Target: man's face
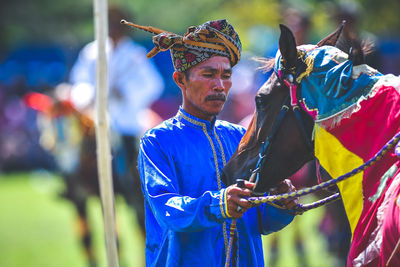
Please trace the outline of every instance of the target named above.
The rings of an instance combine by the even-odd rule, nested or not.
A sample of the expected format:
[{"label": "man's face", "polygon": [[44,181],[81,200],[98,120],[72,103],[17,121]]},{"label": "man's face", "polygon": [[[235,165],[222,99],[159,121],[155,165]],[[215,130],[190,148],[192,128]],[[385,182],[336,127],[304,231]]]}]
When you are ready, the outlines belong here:
[{"label": "man's face", "polygon": [[232,70],[230,62],[227,57],[219,56],[213,56],[207,60],[191,68],[187,78],[183,73],[179,73],[179,75],[183,75],[181,83],[177,82],[183,93],[183,109],[190,114],[202,119],[210,120],[221,111],[226,100],[227,96],[232,84],[231,80]]}]

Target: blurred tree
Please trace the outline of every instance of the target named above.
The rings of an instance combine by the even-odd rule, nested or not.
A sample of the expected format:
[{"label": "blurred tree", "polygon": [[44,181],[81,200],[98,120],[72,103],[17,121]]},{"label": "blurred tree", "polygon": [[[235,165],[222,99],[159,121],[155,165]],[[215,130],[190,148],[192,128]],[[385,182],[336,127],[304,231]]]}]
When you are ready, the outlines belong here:
[{"label": "blurred tree", "polygon": [[[285,5],[306,9],[311,14],[314,27],[314,34],[322,36],[337,26],[328,24],[329,4],[340,2],[356,2],[363,8],[363,23],[362,27],[377,35],[398,33],[400,28],[400,17],[397,13],[400,9],[400,1],[396,0],[367,0],[220,0],[167,0],[109,0],[109,4],[121,5],[135,13],[139,24],[151,25],[182,34],[186,31],[187,25],[196,25],[210,19],[226,18],[237,27],[238,31],[243,37],[243,44],[246,44],[246,33],[249,26],[263,24],[275,27],[282,20],[280,16],[280,6]],[[58,43],[68,46],[75,46],[93,39],[93,21],[92,0],[76,0],[62,1],[40,0],[31,1],[21,0],[0,1],[0,52],[5,51],[21,43]],[[138,33],[137,39],[148,38],[145,33]]]},{"label": "blurred tree", "polygon": [[400,18],[399,14],[400,6],[400,1],[396,0],[382,0],[378,1],[374,0],[357,0],[363,9],[363,19],[364,23],[362,28],[367,29],[373,33],[380,35],[384,34],[388,34],[391,32],[395,32],[399,38],[400,30]]},{"label": "blurred tree", "polygon": [[93,12],[91,6],[92,0],[75,0],[65,1],[37,0],[33,1],[17,0],[12,1],[0,1],[0,30],[2,37],[0,40],[0,49],[4,50],[24,42],[35,43],[52,43],[73,44],[84,39],[87,40],[92,33]]}]

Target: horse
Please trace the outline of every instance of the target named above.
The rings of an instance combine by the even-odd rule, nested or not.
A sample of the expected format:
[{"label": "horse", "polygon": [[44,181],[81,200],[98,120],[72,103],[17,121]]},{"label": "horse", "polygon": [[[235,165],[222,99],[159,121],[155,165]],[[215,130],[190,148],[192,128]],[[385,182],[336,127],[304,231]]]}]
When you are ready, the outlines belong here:
[{"label": "horse", "polygon": [[296,46],[296,41],[290,29],[281,23],[280,28],[279,49],[276,58],[266,63],[266,67],[275,70],[270,78],[258,91],[255,97],[256,109],[250,124],[237,149],[223,170],[222,180],[227,185],[234,184],[237,179],[249,179],[255,182],[254,194],[261,195],[272,191],[280,182],[294,173],[306,163],[315,158],[323,170],[333,177],[340,177],[338,185],[351,229],[352,238],[347,259],[347,266],[400,266],[400,162],[399,158],[400,106],[400,78],[390,74],[384,75],[363,63],[365,50],[356,39],[348,40],[349,45],[346,49],[338,45],[343,25],[315,45]]},{"label": "horse", "polygon": [[[71,102],[67,100],[62,100],[38,93],[30,93],[25,96],[25,102],[27,106],[36,110],[40,111],[39,124],[42,124],[42,136],[41,140],[44,146],[48,148],[56,160],[58,169],[65,182],[65,190],[61,196],[72,202],[77,210],[78,216],[77,226],[81,241],[84,247],[89,266],[97,266],[97,260],[92,242],[92,235],[91,226],[88,220],[87,203],[90,197],[100,197],[97,163],[95,129],[95,125],[92,118],[75,108]],[[139,175],[135,166],[136,159],[127,157],[122,159],[114,154],[113,169],[113,179],[114,191],[116,195],[121,195],[129,206],[136,211],[136,215],[144,241],[145,234],[144,221],[144,201],[141,190]],[[125,166],[125,172],[118,171],[118,164]],[[116,160],[123,160],[124,162],[117,163]],[[130,160],[131,167],[126,161]]]}]

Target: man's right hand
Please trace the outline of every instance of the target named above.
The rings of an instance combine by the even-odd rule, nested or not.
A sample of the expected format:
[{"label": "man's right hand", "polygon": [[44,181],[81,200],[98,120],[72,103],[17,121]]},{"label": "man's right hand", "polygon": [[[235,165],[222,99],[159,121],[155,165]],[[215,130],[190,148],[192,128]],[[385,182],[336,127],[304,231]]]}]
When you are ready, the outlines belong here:
[{"label": "man's right hand", "polygon": [[252,205],[246,198],[251,196],[251,189],[253,189],[255,185],[256,184],[246,181],[244,181],[244,188],[239,187],[235,184],[228,187],[227,187],[226,191],[226,195],[227,205],[229,215],[233,218],[238,218],[242,217],[244,212],[248,209],[252,207]]}]

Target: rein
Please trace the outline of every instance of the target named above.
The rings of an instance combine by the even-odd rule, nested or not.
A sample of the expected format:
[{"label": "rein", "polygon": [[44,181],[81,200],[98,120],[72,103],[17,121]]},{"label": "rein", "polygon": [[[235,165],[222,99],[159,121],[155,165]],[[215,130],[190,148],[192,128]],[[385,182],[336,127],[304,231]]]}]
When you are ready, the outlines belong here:
[{"label": "rein", "polygon": [[[290,91],[290,95],[287,96],[284,101],[279,114],[273,125],[270,133],[266,138],[265,142],[262,142],[259,154],[259,158],[257,162],[256,166],[251,175],[249,179],[250,182],[254,182],[256,185],[259,180],[260,172],[262,168],[266,158],[270,151],[269,149],[272,142],[288,110],[291,108],[295,114],[296,120],[309,150],[313,152],[313,145],[307,135],[306,130],[304,127],[303,119],[301,117],[300,111],[300,107],[298,103],[296,93],[297,85],[293,83],[293,75],[288,76],[289,81],[285,79],[283,81]],[[282,82],[282,80],[279,74],[279,78]]]},{"label": "rein", "polygon": [[[262,169],[266,159],[270,152],[270,146],[285,116],[291,107],[294,113],[307,147],[312,151],[314,150],[313,144],[307,134],[300,112],[301,107],[297,95],[297,90],[300,82],[295,81],[293,74],[289,73],[284,78],[280,70],[278,76],[279,80],[285,84],[289,89],[290,94],[285,98],[279,114],[273,125],[270,133],[261,145],[257,163],[255,168],[252,172],[249,181],[253,182],[257,185],[260,177],[260,173]],[[287,209],[274,202],[278,201],[297,198],[297,197],[304,196],[329,187],[337,183],[347,179],[366,169],[374,164],[382,158],[393,146],[397,144],[395,151],[396,155],[400,156],[400,131],[392,139],[387,142],[381,150],[365,163],[349,172],[337,178],[318,184],[314,186],[301,189],[293,192],[276,195],[250,197],[247,200],[255,206],[265,203],[282,209]],[[300,215],[307,211],[335,201],[341,198],[340,193],[335,194],[309,204],[298,204],[293,209],[287,210],[294,215]],[[226,256],[225,267],[229,267],[231,257],[233,242],[236,226],[236,219],[233,219],[230,229],[230,237]]]},{"label": "rein", "polygon": [[254,182],[256,185],[259,180],[260,174],[260,172],[264,164],[265,160],[269,154],[270,150],[270,145],[274,139],[275,135],[279,128],[289,109],[289,97],[290,96],[286,97],[281,108],[281,110],[279,114],[272,127],[271,133],[269,135],[264,142],[261,143],[261,146],[259,154],[259,158],[256,165],[255,169],[253,170],[251,175],[249,179],[250,182]]},{"label": "rein", "polygon": [[[365,163],[349,172],[337,178],[309,187],[289,193],[270,196],[251,197],[247,200],[254,205],[258,205],[265,203],[284,209],[285,208],[274,203],[275,201],[291,199],[310,194],[329,187],[337,183],[347,179],[366,169],[374,164],[382,158],[384,154],[400,141],[400,132],[398,132],[392,139],[387,142],[381,150]],[[259,159],[255,169],[252,173],[249,180],[251,181],[255,179],[256,184],[259,180],[260,172],[262,168],[269,151],[269,146],[277,131],[277,130],[289,108],[286,103],[290,97],[288,95],[282,107],[279,115],[273,126],[273,128],[270,134],[262,144],[259,155]],[[303,136],[309,149],[313,150],[313,146],[309,138],[308,138],[301,118],[299,102],[297,99],[297,92],[298,84],[294,84],[294,79],[292,74],[288,74],[287,78],[283,79],[280,71],[278,75],[279,79],[284,82],[289,89],[290,92],[291,106]],[[294,215],[304,214],[304,212],[332,202],[339,199],[341,194],[336,193],[325,198],[309,204],[299,204],[294,208],[290,210]]]},{"label": "rein", "polygon": [[[288,95],[285,99],[282,106],[279,114],[272,127],[272,129],[269,135],[264,142],[261,143],[261,146],[258,160],[256,166],[251,175],[249,179],[250,182],[254,182],[256,185],[259,180],[260,176],[260,172],[267,157],[270,151],[270,145],[274,138],[283,120],[289,109],[290,96]],[[230,230],[229,241],[227,249],[226,257],[225,262],[225,267],[229,267],[230,263],[236,227],[236,219],[233,219],[231,225]],[[237,184],[239,186],[244,182],[243,180],[239,181],[238,179]],[[303,125],[301,122],[299,125]]]},{"label": "rein", "polygon": [[259,158],[257,162],[256,166],[251,175],[249,179],[250,182],[254,182],[256,185],[259,180],[261,170],[263,167],[266,158],[270,152],[270,146],[287,112],[291,108],[295,115],[297,123],[304,138],[306,144],[309,150],[312,151],[314,150],[312,142],[307,135],[306,130],[304,126],[303,120],[300,113],[300,107],[298,103],[297,96],[297,84],[293,84],[293,75],[289,74],[287,79],[282,79],[279,73],[279,79],[290,89],[290,93],[285,99],[282,106],[279,114],[273,125],[270,133],[266,138],[265,142],[262,142],[259,154]]},{"label": "rein", "polygon": [[[248,198],[248,201],[256,205],[263,203],[272,203],[280,200],[291,199],[313,193],[319,190],[327,188],[337,183],[345,180],[368,168],[377,162],[396,144],[400,141],[400,131],[393,138],[386,143],[382,149],[378,152],[370,159],[366,162],[360,166],[345,174],[336,178],[311,187],[305,188],[294,192],[271,196],[259,197],[252,197]],[[330,198],[332,198],[339,194],[337,193],[333,195],[324,199],[308,205],[300,205],[292,210],[297,214],[301,214],[305,211],[314,208],[315,203],[323,201],[334,201]],[[318,206],[317,207],[321,206],[322,204]]]}]

